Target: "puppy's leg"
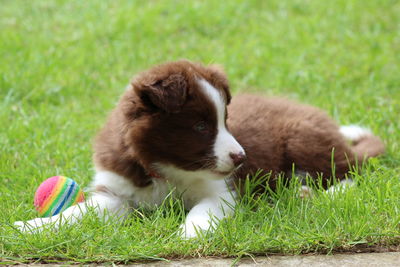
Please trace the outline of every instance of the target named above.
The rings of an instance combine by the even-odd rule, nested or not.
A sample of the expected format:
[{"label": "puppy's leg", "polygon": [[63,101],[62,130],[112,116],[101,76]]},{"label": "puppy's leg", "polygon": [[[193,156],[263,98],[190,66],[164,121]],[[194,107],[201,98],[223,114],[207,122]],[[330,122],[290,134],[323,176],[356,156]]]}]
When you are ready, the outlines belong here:
[{"label": "puppy's leg", "polygon": [[330,186],[330,188],[325,191],[327,193],[333,195],[339,192],[342,192],[349,188],[353,186],[355,186],[355,184],[353,180],[348,178],[348,179],[341,180],[338,184]]},{"label": "puppy's leg", "polygon": [[320,122],[319,126],[309,121],[303,121],[295,125],[288,136],[286,147],[286,154],[289,160],[295,164],[296,168],[309,173],[311,177],[318,177],[318,175],[323,174],[322,184],[325,189],[329,186],[333,178],[344,179],[350,168],[350,166],[354,166],[355,160],[351,148],[344,139],[337,126],[332,121],[327,119]]},{"label": "puppy's leg", "polygon": [[204,230],[213,230],[218,222],[220,220],[233,214],[235,203],[234,196],[232,192],[227,192],[219,196],[211,197],[202,199],[198,204],[193,207],[187,215],[185,223],[181,226],[183,238],[191,238],[196,237],[198,232]]},{"label": "puppy's leg", "polygon": [[295,170],[294,174],[293,172],[294,171],[286,172],[286,176],[288,177],[292,177],[293,180],[293,176],[297,177],[300,181],[301,183],[301,187],[299,188],[298,195],[301,199],[304,199],[312,197],[313,193],[313,190],[307,184],[307,176],[309,176],[309,174],[308,173],[301,170]]},{"label": "puppy's leg", "polygon": [[[294,174],[295,176],[299,178],[302,184],[300,188],[299,189],[299,197],[303,199],[310,198],[313,196],[313,189],[306,184],[306,179],[309,174],[305,172],[300,170],[296,170]],[[333,195],[338,192],[342,192],[347,189],[355,185],[355,184],[352,179],[348,178],[346,179],[340,180],[340,183],[330,186],[325,192],[329,194]],[[290,177],[290,174],[287,174],[288,177]]]},{"label": "puppy's leg", "polygon": [[51,217],[45,218],[37,218],[27,221],[28,222],[19,221],[14,224],[16,226],[22,231],[27,232],[31,231],[34,232],[43,230],[46,225],[52,225],[55,229],[59,228],[62,224],[68,224],[70,225],[76,223],[82,219],[83,215],[87,213],[88,209],[92,208],[100,217],[104,217],[107,215],[120,218],[127,213],[128,209],[128,205],[126,201],[114,195],[108,194],[102,192],[98,193],[96,192],[86,201],[73,206],[67,209],[61,213]]},{"label": "puppy's leg", "polygon": [[96,173],[92,186],[95,192],[84,202],[73,206],[67,209],[61,213],[48,218],[37,218],[26,222],[20,221],[14,223],[21,231],[40,231],[47,225],[53,225],[55,229],[59,227],[63,224],[73,224],[79,221],[88,211],[91,207],[101,218],[108,216],[117,217],[117,219],[123,219],[123,216],[126,215],[129,210],[129,206],[128,201],[133,191],[131,184],[122,177],[107,171],[101,171]]}]

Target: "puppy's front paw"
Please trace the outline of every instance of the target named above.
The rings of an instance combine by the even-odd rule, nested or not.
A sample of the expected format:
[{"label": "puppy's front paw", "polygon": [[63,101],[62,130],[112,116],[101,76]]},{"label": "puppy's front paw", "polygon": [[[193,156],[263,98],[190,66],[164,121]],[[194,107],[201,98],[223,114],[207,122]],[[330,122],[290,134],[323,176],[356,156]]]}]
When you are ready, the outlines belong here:
[{"label": "puppy's front paw", "polygon": [[33,226],[28,224],[27,222],[22,221],[18,221],[14,223],[14,226],[19,230],[22,232],[27,233],[25,232],[29,232],[34,228]]},{"label": "puppy's front paw", "polygon": [[190,225],[182,224],[179,229],[181,238],[184,239],[189,239],[194,238],[198,236],[199,231],[201,231],[201,229],[197,228],[193,225]]},{"label": "puppy's front paw", "polygon": [[31,233],[40,232],[43,228],[44,223],[43,221],[44,219],[39,218],[28,221],[18,221],[14,223],[14,226],[22,232],[27,233]]},{"label": "puppy's front paw", "polygon": [[25,228],[25,222],[21,221],[16,221],[15,223],[14,221],[14,226],[21,231],[26,231],[24,230]]},{"label": "puppy's front paw", "polygon": [[213,223],[211,222],[209,216],[205,217],[196,218],[196,220],[190,219],[180,226],[180,230],[181,236],[184,239],[189,239],[197,237],[199,237],[206,232],[211,231],[213,231]]},{"label": "puppy's front paw", "polygon": [[304,186],[301,186],[299,193],[299,197],[302,199],[308,199],[312,197],[313,195],[313,193],[312,188],[302,185]]}]

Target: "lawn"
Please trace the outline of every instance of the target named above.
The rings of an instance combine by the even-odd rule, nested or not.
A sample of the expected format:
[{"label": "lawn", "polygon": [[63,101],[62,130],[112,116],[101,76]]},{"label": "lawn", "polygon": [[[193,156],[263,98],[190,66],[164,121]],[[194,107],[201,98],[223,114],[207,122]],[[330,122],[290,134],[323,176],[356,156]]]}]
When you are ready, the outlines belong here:
[{"label": "lawn", "polygon": [[[222,256],[239,257],[249,255],[319,253],[385,248],[398,249],[400,245],[400,45],[400,2],[395,0],[283,1],[279,0],[213,1],[37,1],[2,0],[0,10],[0,165],[0,263],[55,262],[103,262],[124,263],[142,260],[157,260],[186,257]],[[360,124],[368,127],[388,145],[385,156],[369,161],[360,175],[354,174],[357,186],[333,196],[318,191],[312,199],[302,200],[295,196],[296,183],[253,201],[249,195],[241,199],[235,216],[223,221],[215,233],[195,240],[181,240],[176,232],[185,215],[178,200],[167,199],[164,205],[155,211],[138,210],[123,224],[104,222],[89,214],[82,223],[73,227],[64,227],[58,232],[24,235],[13,227],[13,221],[30,219],[37,216],[33,206],[33,195],[37,186],[47,177],[61,175],[72,177],[85,188],[93,175],[91,159],[92,139],[134,74],[155,64],[183,58],[208,63],[219,63],[225,67],[233,92],[257,91],[267,95],[281,95],[323,108],[341,124]]]}]

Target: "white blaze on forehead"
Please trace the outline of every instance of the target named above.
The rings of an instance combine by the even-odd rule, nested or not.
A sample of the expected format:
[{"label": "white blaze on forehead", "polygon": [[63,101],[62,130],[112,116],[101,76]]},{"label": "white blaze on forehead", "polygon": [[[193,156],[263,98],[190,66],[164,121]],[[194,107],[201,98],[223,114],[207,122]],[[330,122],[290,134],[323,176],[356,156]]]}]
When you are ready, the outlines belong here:
[{"label": "white blaze on forehead", "polygon": [[217,163],[216,170],[222,172],[231,171],[234,167],[233,162],[229,154],[232,153],[236,154],[240,153],[244,153],[244,150],[231,134],[227,131],[225,124],[225,116],[226,104],[225,99],[218,90],[205,80],[201,79],[198,81],[206,96],[208,96],[211,101],[215,106],[217,118],[217,134],[214,146],[214,154],[217,158]]},{"label": "white blaze on forehead", "polygon": [[223,126],[225,129],[225,122],[224,124],[225,114],[225,109],[226,105],[225,100],[218,90],[205,80],[201,79],[199,82],[204,92],[215,106],[217,113],[217,119],[218,127]]}]

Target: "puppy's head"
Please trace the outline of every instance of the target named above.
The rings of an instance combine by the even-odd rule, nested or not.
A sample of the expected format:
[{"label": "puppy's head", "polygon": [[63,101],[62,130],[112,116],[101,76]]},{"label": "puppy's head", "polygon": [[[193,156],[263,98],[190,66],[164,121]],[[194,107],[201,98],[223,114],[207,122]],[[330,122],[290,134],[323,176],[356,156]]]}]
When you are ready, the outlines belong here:
[{"label": "puppy's head", "polygon": [[152,164],[159,163],[188,171],[205,171],[211,173],[211,177],[224,178],[233,172],[245,160],[245,154],[243,149],[229,132],[226,126],[226,106],[230,101],[231,97],[226,77],[222,70],[215,66],[205,66],[187,61],[178,61],[157,66],[138,75],[133,81],[122,101],[128,129],[125,137],[127,145],[133,147],[133,151],[145,167],[150,168]]}]

